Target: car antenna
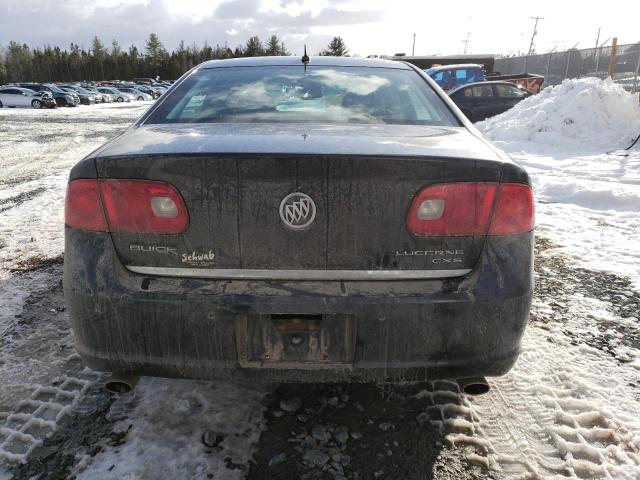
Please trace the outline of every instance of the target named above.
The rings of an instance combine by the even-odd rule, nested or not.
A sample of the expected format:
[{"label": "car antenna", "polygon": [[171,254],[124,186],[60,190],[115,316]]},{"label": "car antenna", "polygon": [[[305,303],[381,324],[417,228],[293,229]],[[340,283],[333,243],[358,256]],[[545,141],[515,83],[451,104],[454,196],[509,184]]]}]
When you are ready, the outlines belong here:
[{"label": "car antenna", "polygon": [[310,60],[306,50],[306,43],[304,46],[304,53],[301,60],[304,65],[305,73],[306,75],[306,69],[308,64]]}]

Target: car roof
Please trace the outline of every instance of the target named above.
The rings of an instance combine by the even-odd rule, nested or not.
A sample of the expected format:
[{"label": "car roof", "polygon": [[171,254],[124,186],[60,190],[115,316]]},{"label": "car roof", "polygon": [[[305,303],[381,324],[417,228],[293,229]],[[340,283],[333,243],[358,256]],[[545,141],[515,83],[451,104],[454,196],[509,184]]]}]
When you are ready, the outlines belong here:
[{"label": "car roof", "polygon": [[428,70],[436,71],[448,69],[459,68],[467,68],[472,67],[483,68],[483,65],[479,64],[473,64],[469,63],[467,64],[460,64],[442,65],[435,67],[430,67]]},{"label": "car roof", "polygon": [[[323,56],[311,56],[307,66],[326,66],[349,67],[390,68],[410,70],[412,68],[405,62],[390,60],[347,57]],[[264,66],[304,66],[300,56],[268,56],[266,57],[250,57],[208,61],[202,64],[201,68],[243,67]]]},{"label": "car roof", "polygon": [[0,85],[0,90],[9,89],[13,89],[18,90],[25,93],[34,93],[33,90],[17,86],[11,85]]},{"label": "car roof", "polygon": [[483,81],[481,82],[475,82],[461,85],[449,91],[448,94],[450,95],[462,89],[474,86],[483,85],[498,85],[500,84],[513,86],[526,91],[526,89],[519,85],[515,83],[506,81]]}]

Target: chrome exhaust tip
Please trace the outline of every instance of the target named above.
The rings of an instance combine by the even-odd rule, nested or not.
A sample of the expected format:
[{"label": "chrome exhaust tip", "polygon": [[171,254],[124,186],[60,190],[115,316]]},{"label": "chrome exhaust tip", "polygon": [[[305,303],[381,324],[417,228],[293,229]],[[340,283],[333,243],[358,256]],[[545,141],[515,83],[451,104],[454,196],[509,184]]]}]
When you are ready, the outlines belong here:
[{"label": "chrome exhaust tip", "polygon": [[130,392],[136,385],[138,381],[139,377],[135,374],[123,373],[113,373],[110,377],[105,383],[105,388],[109,391],[113,393],[119,394],[126,393]]},{"label": "chrome exhaust tip", "polygon": [[490,387],[487,381],[484,377],[475,377],[471,378],[457,379],[457,382],[460,388],[465,394],[474,396],[488,393]]}]

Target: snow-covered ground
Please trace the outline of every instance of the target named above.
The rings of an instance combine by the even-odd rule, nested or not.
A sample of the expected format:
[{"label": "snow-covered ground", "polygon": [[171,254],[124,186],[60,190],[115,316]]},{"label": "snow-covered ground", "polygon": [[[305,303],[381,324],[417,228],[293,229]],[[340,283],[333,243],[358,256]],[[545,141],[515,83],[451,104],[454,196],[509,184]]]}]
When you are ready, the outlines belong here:
[{"label": "snow-covered ground", "polygon": [[[433,473],[434,478],[521,478],[640,479],[640,310],[640,145],[622,155],[605,153],[624,149],[640,131],[640,108],[632,97],[608,82],[587,79],[568,82],[528,99],[507,113],[477,126],[525,167],[533,179],[537,202],[536,295],[521,357],[509,375],[489,381],[493,390],[485,397],[467,398],[453,382],[432,382],[410,400],[388,392],[376,415],[392,411],[401,401],[402,422],[439,431],[449,447],[447,465],[455,454],[476,467],[467,471]],[[302,460],[309,450],[286,450],[287,462],[271,465],[266,429],[286,436],[314,431],[319,413],[334,407],[353,412],[352,418],[374,415],[348,399],[331,408],[326,400],[316,407],[323,390],[303,401],[298,418],[278,409],[264,411],[274,389],[180,380],[143,378],[133,393],[112,400],[98,386],[103,377],[84,368],[74,352],[61,292],[59,258],[63,249],[62,229],[64,191],[69,168],[83,156],[125,128],[148,106],[112,104],[50,111],[0,109],[0,479],[31,478],[53,465],[67,478],[100,479],[219,478],[267,478],[294,465],[313,475],[321,470]],[[348,448],[354,462],[344,470],[354,473],[359,466],[371,464],[376,472],[392,471],[391,462],[415,440],[411,435],[383,441],[396,429],[380,430],[385,417],[350,427],[366,436],[360,440],[353,434],[349,445],[367,441],[369,448]],[[329,447],[315,442],[313,451],[322,458]],[[60,449],[66,460],[51,461],[51,449]],[[409,403],[423,412],[406,418]],[[249,460],[254,454],[265,461],[251,468]],[[363,393],[361,387],[349,386],[351,398]],[[283,449],[300,441],[294,438],[283,441]]]},{"label": "snow-covered ground", "polygon": [[510,154],[517,162],[526,167],[533,181],[537,203],[537,232],[556,241],[566,255],[571,256],[578,264],[601,270],[616,272],[631,277],[636,288],[640,287],[640,140],[633,150],[624,151],[640,133],[640,105],[635,97],[610,81],[591,78],[564,81],[561,85],[545,89],[538,95],[528,98],[509,111],[476,125],[486,136]]},{"label": "snow-covered ground", "polygon": [[[90,384],[104,379],[82,367],[72,347],[73,340],[60,305],[44,309],[53,319],[34,332],[27,324],[32,321],[29,309],[32,300],[40,301],[43,295],[59,288],[59,268],[54,276],[47,271],[22,272],[63,254],[64,198],[69,169],[83,157],[122,131],[149,107],[150,102],[138,102],[133,104],[109,104],[56,110],[0,109],[0,339],[0,412],[0,476],[3,480],[3,461],[25,461],[80,400]],[[135,424],[126,446],[92,459],[91,467],[85,470],[86,459],[81,459],[76,469],[81,471],[79,478],[103,479],[142,478],[201,478],[205,474],[215,474],[215,478],[238,478],[242,471],[233,474],[226,468],[225,457],[241,465],[248,461],[260,431],[262,409],[259,402],[265,395],[264,389],[200,382],[143,379],[137,390],[135,401],[124,399],[113,407],[115,412],[128,408],[126,418]],[[226,435],[216,454],[200,462],[191,462],[194,451],[205,449],[199,439],[208,428]],[[182,448],[188,437],[196,435],[195,448]],[[153,439],[164,437],[170,430],[172,442],[160,441],[154,449]],[[183,419],[195,415],[199,418],[197,429]],[[163,461],[177,453],[183,457],[169,464]],[[110,469],[106,463],[115,461],[119,467]]]}]

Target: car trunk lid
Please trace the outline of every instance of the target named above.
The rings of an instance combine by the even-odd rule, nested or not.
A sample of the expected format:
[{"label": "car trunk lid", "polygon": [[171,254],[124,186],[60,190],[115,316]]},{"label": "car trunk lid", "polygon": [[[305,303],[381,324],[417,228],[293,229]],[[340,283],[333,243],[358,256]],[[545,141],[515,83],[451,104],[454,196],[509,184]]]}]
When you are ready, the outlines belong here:
[{"label": "car trunk lid", "polygon": [[[133,269],[199,276],[206,270],[210,272],[286,271],[299,270],[323,273],[341,271],[380,272],[451,271],[464,272],[472,268],[482,248],[484,236],[415,237],[406,228],[406,217],[415,195],[427,185],[458,182],[500,182],[502,163],[488,146],[465,129],[392,126],[353,126],[342,128],[319,126],[208,125],[204,126],[143,127],[131,131],[105,147],[96,157],[99,178],[144,179],[168,182],[181,193],[189,213],[189,228],[181,234],[159,235],[124,232],[111,233],[114,244],[123,263]],[[310,219],[312,205],[314,216],[305,228],[294,228]]]}]

